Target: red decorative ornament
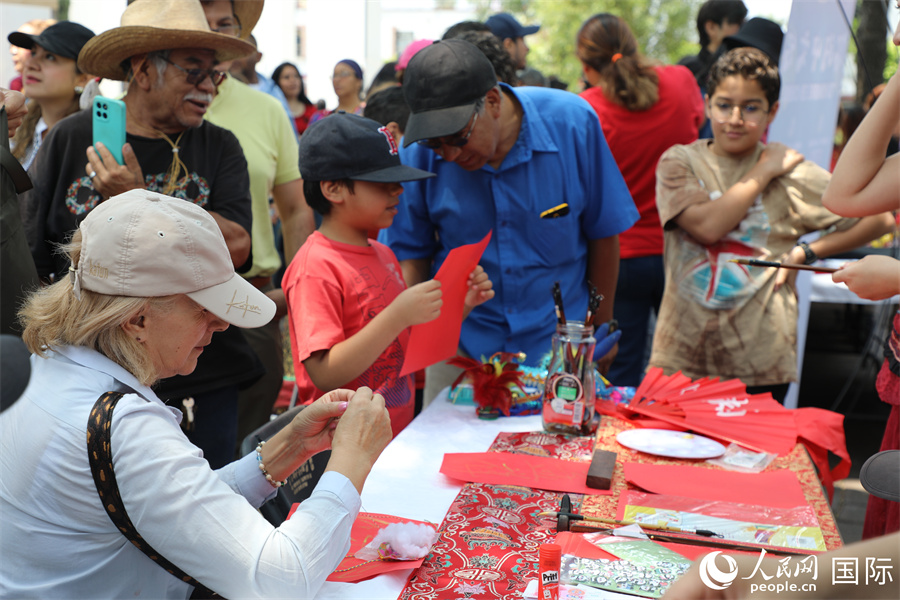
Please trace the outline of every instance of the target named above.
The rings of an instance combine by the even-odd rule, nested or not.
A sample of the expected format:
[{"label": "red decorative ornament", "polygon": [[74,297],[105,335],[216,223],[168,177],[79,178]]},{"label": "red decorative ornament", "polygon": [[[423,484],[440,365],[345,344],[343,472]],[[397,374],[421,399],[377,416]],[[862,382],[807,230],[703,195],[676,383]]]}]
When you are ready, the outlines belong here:
[{"label": "red decorative ornament", "polygon": [[472,387],[474,401],[481,411],[499,411],[509,417],[513,399],[513,387],[521,388],[522,383],[521,379],[522,373],[514,359],[523,360],[525,355],[511,353],[497,352],[488,359],[475,360],[471,358],[458,356],[450,358],[447,363],[462,368],[463,372],[454,380],[452,388],[468,377]]}]

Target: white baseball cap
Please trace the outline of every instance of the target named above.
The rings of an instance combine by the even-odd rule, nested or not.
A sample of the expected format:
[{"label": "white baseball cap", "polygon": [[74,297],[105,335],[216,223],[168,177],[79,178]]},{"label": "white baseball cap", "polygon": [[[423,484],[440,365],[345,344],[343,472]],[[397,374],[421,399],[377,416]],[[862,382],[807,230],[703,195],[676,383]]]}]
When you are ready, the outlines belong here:
[{"label": "white baseball cap", "polygon": [[103,294],[131,297],[154,297],[185,294],[218,317],[238,327],[250,328],[262,326],[271,320],[275,312],[274,302],[235,272],[226,243],[217,223],[205,210],[190,202],[142,189],[135,189],[106,200],[92,210],[79,226],[82,236],[82,249],[78,265],[70,267],[74,295],[80,299],[81,288]]}]

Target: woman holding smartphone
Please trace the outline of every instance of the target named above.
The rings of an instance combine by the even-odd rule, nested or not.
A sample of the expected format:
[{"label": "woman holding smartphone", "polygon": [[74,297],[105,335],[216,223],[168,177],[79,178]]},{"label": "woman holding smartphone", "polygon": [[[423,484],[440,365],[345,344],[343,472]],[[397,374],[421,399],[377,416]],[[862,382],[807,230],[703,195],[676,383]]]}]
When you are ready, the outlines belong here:
[{"label": "woman holding smartphone", "polygon": [[85,43],[94,36],[93,31],[77,23],[69,21],[62,21],[49,27],[38,35],[16,32],[9,34],[8,39],[11,44],[31,51],[31,56],[27,59],[23,73],[23,92],[30,101],[28,113],[12,142],[14,155],[27,170],[30,166],[45,136],[56,123],[79,110],[79,98],[91,75],[79,71],[76,63],[79,52]]}]

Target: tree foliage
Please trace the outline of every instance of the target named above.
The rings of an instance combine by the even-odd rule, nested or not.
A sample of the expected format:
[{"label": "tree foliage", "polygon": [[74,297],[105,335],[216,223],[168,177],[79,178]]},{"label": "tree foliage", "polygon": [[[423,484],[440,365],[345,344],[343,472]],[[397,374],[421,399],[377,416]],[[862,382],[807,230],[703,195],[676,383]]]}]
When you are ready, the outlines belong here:
[{"label": "tree foliage", "polygon": [[680,57],[699,52],[696,28],[696,13],[703,0],[607,0],[603,2],[584,0],[476,0],[479,17],[483,19],[495,12],[510,12],[523,24],[539,23],[542,30],[526,39],[531,49],[528,59],[529,65],[549,76],[555,75],[569,84],[570,91],[578,91],[577,81],[581,74],[581,66],[575,55],[575,37],[583,22],[592,15],[602,12],[615,14],[627,22],[634,32],[641,50],[646,56],[667,64],[675,63]]}]

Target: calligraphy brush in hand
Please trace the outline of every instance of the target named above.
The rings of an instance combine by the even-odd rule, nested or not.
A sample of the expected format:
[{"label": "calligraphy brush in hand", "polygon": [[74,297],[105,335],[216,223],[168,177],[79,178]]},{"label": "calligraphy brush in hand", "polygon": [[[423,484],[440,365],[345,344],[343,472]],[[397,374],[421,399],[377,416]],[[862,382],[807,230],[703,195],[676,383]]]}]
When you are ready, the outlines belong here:
[{"label": "calligraphy brush in hand", "polygon": [[833,273],[839,270],[838,268],[788,263],[741,258],[731,258],[729,262],[751,266],[764,267],[782,268],[798,270],[804,270],[825,273]]}]

